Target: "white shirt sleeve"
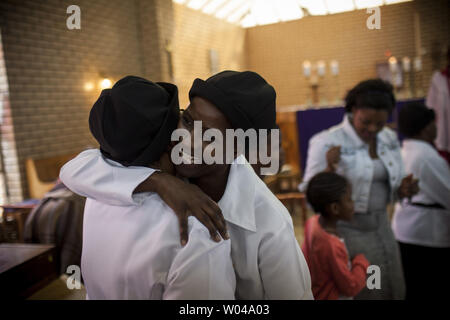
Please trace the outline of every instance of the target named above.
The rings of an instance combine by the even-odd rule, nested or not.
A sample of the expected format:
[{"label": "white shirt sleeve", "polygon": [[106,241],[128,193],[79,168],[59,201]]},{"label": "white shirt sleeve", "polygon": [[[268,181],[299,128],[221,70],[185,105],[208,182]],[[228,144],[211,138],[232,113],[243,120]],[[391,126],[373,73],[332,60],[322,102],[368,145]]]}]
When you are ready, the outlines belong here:
[{"label": "white shirt sleeve", "polygon": [[133,205],[137,205],[141,204],[145,197],[146,193],[141,193],[133,194],[136,187],[157,170],[151,168],[134,166],[128,167],[123,167],[118,163],[106,160],[98,149],[90,149],[80,153],[79,155],[65,164],[60,171],[60,178],[65,185],[71,190],[79,195],[97,200],[107,204],[119,206]]},{"label": "white shirt sleeve", "polygon": [[[211,241],[208,230],[195,219],[193,228],[189,235],[189,240],[185,247],[181,249],[175,258],[169,271],[167,282],[163,295],[163,300],[235,300],[236,280],[231,258],[231,244],[230,240],[222,241],[218,243]],[[190,217],[191,221],[196,218]]]},{"label": "white shirt sleeve", "polygon": [[444,159],[440,159],[426,158],[423,163],[420,171],[419,186],[421,189],[427,196],[443,206],[448,210],[450,210],[450,170],[448,165]]},{"label": "white shirt sleeve", "polygon": [[303,182],[299,185],[299,189],[301,192],[305,192],[309,181],[314,175],[325,170],[327,166],[326,153],[330,147],[326,141],[322,136],[315,136],[309,141],[307,161],[306,163],[305,172],[303,176]]},{"label": "white shirt sleeve", "polygon": [[266,297],[267,300],[314,300],[311,288],[311,281],[309,269],[303,254],[300,249],[293,230],[287,223],[285,227],[281,228],[277,233],[263,239],[260,245],[259,254],[259,267]]}]

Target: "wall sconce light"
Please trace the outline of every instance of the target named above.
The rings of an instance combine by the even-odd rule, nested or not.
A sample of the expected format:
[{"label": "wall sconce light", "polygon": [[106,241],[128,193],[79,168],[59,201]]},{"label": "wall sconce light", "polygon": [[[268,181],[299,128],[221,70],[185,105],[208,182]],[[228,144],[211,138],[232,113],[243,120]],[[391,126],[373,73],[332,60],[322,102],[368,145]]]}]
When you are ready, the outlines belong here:
[{"label": "wall sconce light", "polygon": [[305,77],[308,78],[310,77],[311,73],[311,62],[309,60],[305,60],[303,63],[303,72]]},{"label": "wall sconce light", "polygon": [[86,91],[92,91],[94,88],[94,84],[91,82],[87,82],[86,84],[85,82],[84,89]]},{"label": "wall sconce light", "polygon": [[317,62],[317,72],[320,77],[323,77],[325,74],[326,65],[324,61],[322,60],[321,60]]},{"label": "wall sconce light", "polygon": [[106,78],[102,79],[100,83],[100,87],[102,90],[105,89],[111,88],[112,83],[110,79]]},{"label": "wall sconce light", "polygon": [[337,60],[331,60],[330,65],[330,71],[333,76],[337,76],[339,73],[339,64]]}]

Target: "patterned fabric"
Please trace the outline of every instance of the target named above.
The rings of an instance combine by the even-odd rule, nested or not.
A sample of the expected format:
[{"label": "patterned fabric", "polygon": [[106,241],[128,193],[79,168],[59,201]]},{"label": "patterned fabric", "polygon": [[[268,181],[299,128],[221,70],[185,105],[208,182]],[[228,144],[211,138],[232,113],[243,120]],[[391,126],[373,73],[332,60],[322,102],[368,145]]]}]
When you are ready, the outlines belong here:
[{"label": "patterned fabric", "polygon": [[78,195],[69,190],[61,183],[45,195],[41,202],[30,214],[26,221],[24,234],[25,242],[40,243],[50,243],[55,244],[58,254],[58,262],[60,273],[65,273],[69,265],[81,265],[82,233],[85,198]]},{"label": "patterned fabric", "polygon": [[405,295],[405,283],[402,269],[401,258],[399,248],[391,228],[386,210],[389,191],[387,171],[379,160],[374,160],[374,174],[370,192],[369,209],[367,213],[355,213],[352,222],[338,222],[338,230],[345,240],[351,258],[359,253],[363,253],[371,265],[376,265],[380,267],[381,277],[381,289],[369,289],[366,287],[354,298],[363,300],[380,299],[388,300],[395,299],[404,299]]}]

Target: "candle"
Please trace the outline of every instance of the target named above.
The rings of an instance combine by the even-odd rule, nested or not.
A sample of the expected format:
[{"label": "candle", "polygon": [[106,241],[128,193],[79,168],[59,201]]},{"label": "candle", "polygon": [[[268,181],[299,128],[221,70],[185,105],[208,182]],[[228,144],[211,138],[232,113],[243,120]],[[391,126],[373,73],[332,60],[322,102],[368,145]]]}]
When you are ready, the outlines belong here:
[{"label": "candle", "polygon": [[317,62],[317,71],[319,76],[322,77],[325,75],[325,66],[326,66],[324,61],[322,60],[321,60]]},{"label": "candle", "polygon": [[406,56],[404,57],[403,57],[402,61],[402,65],[403,69],[405,72],[409,72],[411,68],[411,65],[410,58]]},{"label": "candle", "polygon": [[304,76],[308,78],[311,74],[311,65],[310,61],[306,60],[303,63],[303,70]]},{"label": "candle", "polygon": [[397,59],[393,56],[391,56],[388,61],[389,63],[389,67],[391,72],[394,73],[397,71]]},{"label": "candle", "polygon": [[414,70],[417,71],[421,71],[422,69],[422,61],[420,56],[418,56],[414,58]]},{"label": "candle", "polygon": [[331,74],[335,76],[338,75],[339,71],[339,64],[337,60],[332,60],[330,63],[330,68]]}]

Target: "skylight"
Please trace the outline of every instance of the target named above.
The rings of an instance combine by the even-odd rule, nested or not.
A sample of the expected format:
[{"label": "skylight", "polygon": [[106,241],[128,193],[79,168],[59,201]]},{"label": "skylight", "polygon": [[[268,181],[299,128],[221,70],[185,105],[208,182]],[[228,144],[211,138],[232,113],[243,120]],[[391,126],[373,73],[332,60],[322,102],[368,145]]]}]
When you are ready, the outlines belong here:
[{"label": "skylight", "polygon": [[200,10],[204,13],[246,28],[255,26],[300,19],[308,15],[322,15],[333,14],[367,8],[410,1],[413,0],[173,0],[173,2],[184,5],[195,10]]}]

